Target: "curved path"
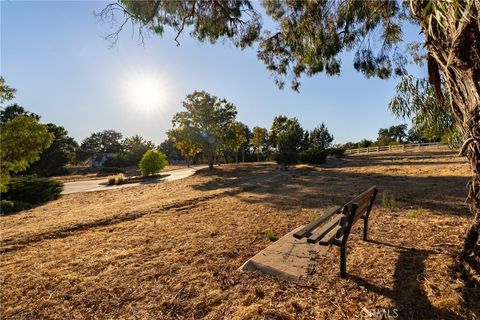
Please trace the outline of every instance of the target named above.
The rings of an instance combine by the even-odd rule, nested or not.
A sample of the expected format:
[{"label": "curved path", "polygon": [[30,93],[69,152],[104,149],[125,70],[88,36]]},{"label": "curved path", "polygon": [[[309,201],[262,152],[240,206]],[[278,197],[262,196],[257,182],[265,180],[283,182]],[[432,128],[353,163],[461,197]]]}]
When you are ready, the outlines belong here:
[{"label": "curved path", "polygon": [[[140,185],[142,183],[130,183],[121,185],[111,186],[101,184],[106,182],[106,177],[97,179],[81,181],[68,182],[64,183],[64,189],[62,194],[67,194],[83,192],[89,192],[123,188]],[[182,179],[188,177],[192,175],[198,170],[208,166],[196,166],[198,167],[193,167],[162,172],[161,174],[166,176],[162,178],[149,183],[157,183],[161,181],[172,181]]]}]

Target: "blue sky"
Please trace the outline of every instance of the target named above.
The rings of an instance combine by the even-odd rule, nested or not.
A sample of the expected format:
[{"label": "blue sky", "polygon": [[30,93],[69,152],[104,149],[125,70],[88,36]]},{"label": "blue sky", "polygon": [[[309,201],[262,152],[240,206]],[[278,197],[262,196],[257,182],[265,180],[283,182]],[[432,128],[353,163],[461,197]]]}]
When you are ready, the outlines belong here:
[{"label": "blue sky", "polygon": [[[114,129],[126,136],[139,134],[157,143],[163,141],[166,131],[170,128],[172,115],[182,109],[181,102],[187,94],[196,90],[204,90],[235,103],[238,111],[238,119],[251,127],[256,125],[269,128],[274,116],[282,114],[298,118],[305,129],[312,129],[323,121],[338,143],[376,137],[379,128],[406,122],[394,118],[386,109],[398,79],[366,79],[352,68],[351,55],[345,54],[341,77],[329,77],[323,74],[303,79],[299,94],[287,88],[279,91],[263,64],[258,60],[254,49],[239,50],[227,42],[214,45],[198,43],[185,33],[180,38],[181,46],[177,47],[174,41],[175,33],[167,31],[163,38],[153,35],[147,38],[144,46],[139,46],[129,27],[124,31],[115,47],[110,48],[110,43],[103,37],[111,31],[109,25],[99,22],[92,12],[102,10],[106,2],[19,2],[1,1],[1,73],[9,85],[18,89],[15,102],[42,116],[42,121],[64,126],[79,142],[92,133],[106,129]],[[157,109],[147,111],[134,106],[125,96],[125,90],[136,76],[146,74],[158,79],[163,101]],[[420,39],[415,28],[409,28],[406,39]],[[410,71],[418,76],[426,72],[415,67]]]}]

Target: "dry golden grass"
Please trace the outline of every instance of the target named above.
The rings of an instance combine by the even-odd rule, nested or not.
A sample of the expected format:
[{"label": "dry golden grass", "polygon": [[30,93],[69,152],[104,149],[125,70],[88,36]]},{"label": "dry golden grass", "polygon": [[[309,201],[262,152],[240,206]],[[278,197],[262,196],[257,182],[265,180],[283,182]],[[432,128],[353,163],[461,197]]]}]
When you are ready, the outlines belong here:
[{"label": "dry golden grass", "polygon": [[[180,181],[83,194],[72,194],[40,207],[0,219],[2,233],[1,290],[1,317],[29,319],[41,318],[152,319],[319,319],[360,318],[363,306],[369,310],[397,309],[401,319],[474,319],[478,317],[480,296],[478,290],[466,288],[453,272],[453,266],[469,221],[468,210],[464,203],[465,185],[468,179],[468,167],[462,159],[447,153],[433,153],[382,155],[334,160],[321,167],[298,166],[286,172],[276,170],[273,164],[230,166],[223,166],[210,173],[206,171]],[[372,214],[368,243],[360,240],[361,226],[356,228],[349,243],[348,264],[349,279],[338,278],[338,250],[334,247],[319,265],[315,275],[296,284],[255,273],[243,273],[236,270],[243,262],[269,244],[264,232],[271,229],[279,236],[308,221],[313,211],[321,212],[333,204],[339,204],[373,184],[397,198],[399,208],[383,208],[380,195]]]}]

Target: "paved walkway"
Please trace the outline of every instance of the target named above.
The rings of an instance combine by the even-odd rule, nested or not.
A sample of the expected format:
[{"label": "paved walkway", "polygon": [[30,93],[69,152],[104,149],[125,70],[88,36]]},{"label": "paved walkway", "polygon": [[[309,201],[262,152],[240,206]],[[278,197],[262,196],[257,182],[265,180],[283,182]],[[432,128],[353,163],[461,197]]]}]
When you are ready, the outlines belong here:
[{"label": "paved walkway", "polygon": [[[97,179],[81,181],[69,182],[65,182],[62,194],[67,194],[83,192],[89,192],[123,188],[135,186],[142,184],[143,183],[131,183],[120,185],[110,186],[101,184],[107,182],[107,177]],[[161,181],[172,181],[182,179],[192,175],[198,170],[207,167],[205,166],[197,166],[183,169],[179,169],[170,171],[161,172],[162,175],[168,175],[165,177],[149,183],[157,183]]]}]

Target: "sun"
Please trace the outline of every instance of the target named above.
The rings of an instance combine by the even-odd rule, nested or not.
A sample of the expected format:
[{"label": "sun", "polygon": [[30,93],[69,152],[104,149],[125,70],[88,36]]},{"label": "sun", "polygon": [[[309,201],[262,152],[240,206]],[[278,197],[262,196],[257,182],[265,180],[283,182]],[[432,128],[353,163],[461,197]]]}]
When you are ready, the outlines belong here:
[{"label": "sun", "polygon": [[127,81],[125,93],[129,104],[140,110],[148,111],[152,111],[160,108],[165,97],[164,91],[164,87],[159,76],[147,74],[140,74],[132,77]]}]

